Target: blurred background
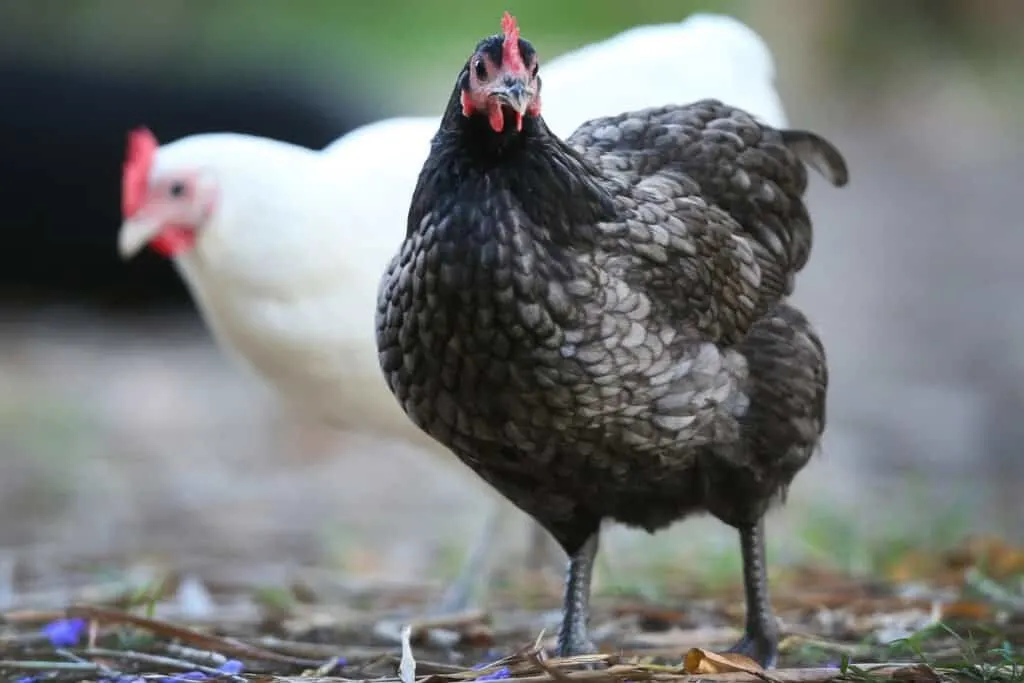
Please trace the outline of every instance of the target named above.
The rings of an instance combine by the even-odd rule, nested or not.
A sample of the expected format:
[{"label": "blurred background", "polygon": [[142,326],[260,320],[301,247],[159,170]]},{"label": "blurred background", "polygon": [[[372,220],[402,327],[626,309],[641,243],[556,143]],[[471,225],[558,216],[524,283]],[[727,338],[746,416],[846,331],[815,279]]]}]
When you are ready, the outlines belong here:
[{"label": "blurred background", "polygon": [[[1024,178],[1024,141],[1021,134],[1024,4],[1013,0],[805,0],[589,2],[411,0],[270,2],[266,0],[78,0],[0,1],[0,175],[5,238],[0,261],[0,572],[17,560],[38,565],[148,557],[199,568],[232,562],[274,567],[306,562],[396,578],[448,575],[493,501],[468,471],[400,446],[326,432],[292,416],[216,348],[170,264],[149,253],[123,264],[116,253],[125,129],[145,122],[164,142],[195,132],[231,129],[320,148],[358,125],[391,115],[439,114],[457,70],[476,39],[493,31],[502,9],[511,9],[546,59],[639,24],[679,21],[694,10],[732,13],[760,32],[775,54],[779,89],[793,125],[819,131],[837,143],[849,160],[853,182],[841,192],[813,182],[816,246],[796,297],[824,334],[832,371],[828,430],[822,455],[797,479],[788,506],[770,517],[772,552],[778,559],[829,562],[844,569],[870,572],[892,547],[935,548],[975,531],[1023,538],[1024,430],[1024,232],[1017,202]],[[613,528],[607,543],[614,581],[629,582],[644,566],[713,568],[727,580],[738,580],[738,553],[731,531],[702,519],[654,537]],[[526,542],[518,527],[501,539],[511,552]]]}]

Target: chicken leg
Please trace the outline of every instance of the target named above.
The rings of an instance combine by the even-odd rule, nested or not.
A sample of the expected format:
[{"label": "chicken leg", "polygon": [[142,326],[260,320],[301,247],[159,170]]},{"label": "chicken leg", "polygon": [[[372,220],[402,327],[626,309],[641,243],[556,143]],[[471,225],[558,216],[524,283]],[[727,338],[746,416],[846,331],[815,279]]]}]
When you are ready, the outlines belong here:
[{"label": "chicken leg", "polygon": [[493,545],[499,529],[507,510],[499,503],[490,515],[473,542],[456,578],[449,586],[433,611],[438,614],[452,614],[465,611],[471,606],[478,582],[482,576],[486,576]]},{"label": "chicken leg", "polygon": [[528,531],[525,580],[524,587],[526,594],[536,598],[542,596],[547,599],[560,593],[565,571],[565,552],[562,547],[544,527],[532,521]]},{"label": "chicken leg", "polygon": [[526,567],[532,572],[540,573],[552,568],[555,557],[563,558],[562,550],[550,534],[540,525],[536,523],[531,523],[527,545]]},{"label": "chicken leg", "polygon": [[596,652],[596,648],[588,638],[588,628],[591,584],[595,559],[598,551],[599,543],[599,533],[594,532],[576,552],[571,554],[566,578],[563,608],[563,617],[557,640],[557,655],[563,657]]},{"label": "chicken leg", "polygon": [[756,524],[739,528],[742,557],[746,616],[745,634],[728,652],[740,653],[752,658],[767,669],[775,667],[778,651],[778,629],[769,599],[766,566],[766,556],[763,520],[759,520]]}]

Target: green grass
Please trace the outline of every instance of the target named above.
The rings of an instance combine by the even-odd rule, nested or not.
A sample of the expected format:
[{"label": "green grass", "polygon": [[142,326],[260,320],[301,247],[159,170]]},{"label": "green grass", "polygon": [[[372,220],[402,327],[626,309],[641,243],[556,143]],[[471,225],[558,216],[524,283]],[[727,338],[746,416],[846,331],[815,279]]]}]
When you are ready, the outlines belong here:
[{"label": "green grass", "polygon": [[[941,509],[923,501],[928,489],[909,487],[905,501],[894,506],[885,525],[866,523],[856,511],[840,510],[821,502],[786,508],[785,517],[795,523],[787,533],[773,533],[769,525],[768,544],[769,564],[773,569],[795,564],[807,564],[857,576],[883,576],[911,552],[939,553],[960,543],[968,534],[972,519],[969,501],[951,502]],[[678,591],[683,584],[712,592],[741,581],[741,560],[738,543],[728,542],[732,531],[723,527],[714,531],[714,542],[707,542],[708,534],[702,530],[664,533],[638,542],[628,558],[613,558],[608,561],[602,592],[611,595],[632,595],[656,600]],[[929,510],[931,514],[917,520],[910,512],[918,509]]]},{"label": "green grass", "polygon": [[[882,523],[865,519],[855,511],[840,510],[823,503],[815,503],[802,510],[788,510],[786,514],[800,520],[796,535],[803,547],[806,560],[849,573],[861,575],[882,574],[912,550],[939,552],[957,544],[969,533],[972,503],[967,496],[960,500],[937,502],[932,499],[926,482],[908,476],[902,500],[894,503]],[[914,514],[921,509],[928,512],[924,515]]]},{"label": "green grass", "polygon": [[[942,680],[970,681],[981,683],[1024,683],[1024,650],[1008,641],[994,629],[976,630],[960,633],[940,622],[909,637],[890,644],[887,658],[891,661],[911,661],[930,667]],[[840,668],[846,679],[853,681],[868,681],[875,680],[869,669],[853,665],[848,657],[843,657]],[[941,655],[935,654],[936,650],[943,651]],[[952,643],[952,648],[944,646]]]}]

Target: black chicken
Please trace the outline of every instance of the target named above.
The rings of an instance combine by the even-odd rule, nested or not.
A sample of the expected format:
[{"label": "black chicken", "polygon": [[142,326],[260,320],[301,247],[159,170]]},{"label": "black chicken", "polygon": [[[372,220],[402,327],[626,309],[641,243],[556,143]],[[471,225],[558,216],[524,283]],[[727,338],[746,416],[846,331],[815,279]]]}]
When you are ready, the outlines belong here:
[{"label": "black chicken", "polygon": [[804,202],[808,162],[838,187],[848,182],[845,161],[831,144],[809,131],[777,131],[716,100],[650,109],[587,122],[565,143],[550,132],[541,117],[540,80],[535,51],[506,12],[502,33],[482,40],[459,75],[412,200],[406,239],[381,282],[377,321],[379,357],[388,384],[411,419],[551,532],[570,556],[559,655],[591,651],[586,629],[590,578],[600,523],[607,518],[652,531],[703,510],[740,530],[748,615],[745,637],[735,648],[770,666],[776,658],[777,634],[767,594],[762,517],[812,455],[824,427],[827,372],[824,349],[805,317],[784,301],[809,256],[812,228]]}]

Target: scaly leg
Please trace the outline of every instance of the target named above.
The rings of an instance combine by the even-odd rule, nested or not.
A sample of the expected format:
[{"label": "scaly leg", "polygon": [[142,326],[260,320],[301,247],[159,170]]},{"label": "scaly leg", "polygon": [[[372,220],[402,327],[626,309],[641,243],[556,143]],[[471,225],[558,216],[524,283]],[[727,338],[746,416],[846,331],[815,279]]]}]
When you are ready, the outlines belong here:
[{"label": "scaly leg", "polygon": [[449,586],[441,600],[433,611],[440,614],[450,614],[465,611],[471,606],[474,591],[480,578],[484,575],[492,553],[494,540],[498,537],[497,531],[508,509],[500,502],[488,518],[477,538],[475,539],[455,581]]},{"label": "scaly leg", "polygon": [[562,623],[557,640],[557,654],[562,657],[592,653],[597,651],[589,639],[587,631],[588,627],[591,579],[599,542],[599,533],[594,533],[587,540],[570,558],[565,588]]},{"label": "scaly leg", "polygon": [[764,534],[764,524],[762,520],[754,525],[739,529],[743,564],[743,575],[746,609],[746,623],[744,637],[728,651],[743,654],[750,657],[767,669],[775,667],[778,651],[778,630],[770,602],[768,591]]}]

